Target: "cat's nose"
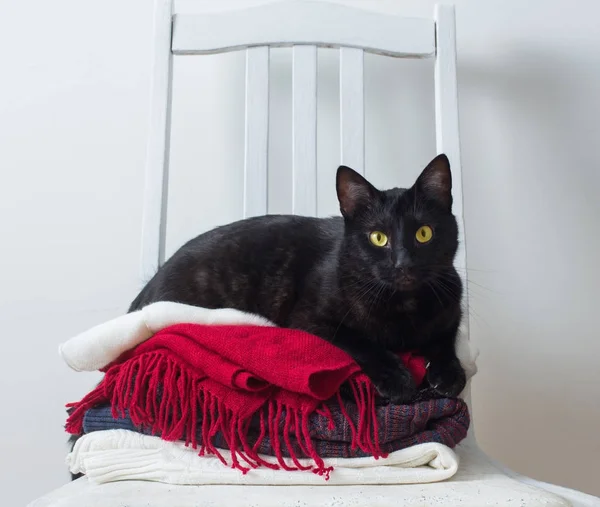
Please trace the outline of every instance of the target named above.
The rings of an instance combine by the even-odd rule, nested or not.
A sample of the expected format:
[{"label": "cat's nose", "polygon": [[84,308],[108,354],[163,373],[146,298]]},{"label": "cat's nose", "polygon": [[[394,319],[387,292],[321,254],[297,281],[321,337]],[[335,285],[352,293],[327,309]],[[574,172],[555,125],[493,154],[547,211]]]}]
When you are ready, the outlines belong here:
[{"label": "cat's nose", "polygon": [[408,266],[405,264],[397,267],[396,271],[397,277],[400,281],[407,282],[411,282],[415,279],[413,271],[410,266]]},{"label": "cat's nose", "polygon": [[395,266],[396,269],[399,274],[404,273],[408,273],[412,271],[411,264],[412,263],[405,261],[407,260],[403,260],[399,261],[396,261]]},{"label": "cat's nose", "polygon": [[416,279],[410,269],[405,266],[402,266],[397,268],[396,284],[397,288],[401,290],[408,290],[413,289],[416,283]]},{"label": "cat's nose", "polygon": [[413,279],[414,277],[412,271],[410,267],[404,266],[399,266],[397,269],[397,274],[400,278],[405,279]]}]

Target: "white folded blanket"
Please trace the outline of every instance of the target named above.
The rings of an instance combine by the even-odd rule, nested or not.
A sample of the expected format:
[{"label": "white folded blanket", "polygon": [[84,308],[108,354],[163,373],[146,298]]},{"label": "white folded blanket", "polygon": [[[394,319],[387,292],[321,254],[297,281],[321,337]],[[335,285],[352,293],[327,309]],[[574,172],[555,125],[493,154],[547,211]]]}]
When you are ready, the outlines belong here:
[{"label": "white folded blanket", "polygon": [[[68,366],[77,371],[96,371],[116,360],[121,354],[145,341],[162,329],[175,324],[184,323],[215,325],[234,325],[238,324],[268,326],[275,325],[261,316],[243,312],[233,309],[209,309],[171,302],[157,302],[131,313],[123,315],[97,326],[70,339],[59,347],[59,353]],[[471,346],[464,333],[460,332],[457,339],[456,350],[457,355],[469,379],[477,372],[475,361],[477,353]]]},{"label": "white folded blanket", "polygon": [[161,330],[172,325],[183,323],[213,325],[244,325],[275,326],[270,321],[260,316],[231,309],[209,309],[172,302],[156,302],[136,311],[112,319],[72,338],[59,346],[59,354],[71,369],[78,371],[96,371],[116,360],[120,355],[147,340]]},{"label": "white folded blanket", "polygon": [[[129,480],[143,480],[178,485],[348,485],[405,484],[438,482],[452,477],[458,469],[458,457],[449,447],[435,443],[425,443],[394,452],[384,459],[364,458],[338,459],[325,459],[326,466],[333,466],[329,480],[311,473],[290,473],[284,470],[273,470],[263,467],[251,470],[245,475],[238,470],[226,467],[214,456],[198,457],[198,451],[190,448],[179,442],[166,442],[157,437],[119,429],[94,432],[83,436],[77,442],[73,450],[67,457],[67,463],[72,473],[84,473],[91,482],[102,483]],[[229,458],[225,450],[224,457]]]},{"label": "white folded blanket", "polygon": [[[225,467],[215,456],[198,457],[198,452],[179,442],[165,442],[159,438],[123,430],[108,430],[87,434],[80,438],[66,460],[72,473],[84,473],[92,482],[101,483],[131,479],[186,485],[223,484],[297,485],[398,484],[438,482],[452,477],[458,469],[458,457],[449,447],[435,443],[425,443],[392,453],[386,459],[362,458],[324,460],[328,466],[334,466],[329,482],[312,473],[294,473],[262,467],[243,474],[238,470]],[[270,326],[275,325],[263,317],[231,309],[214,310],[170,302],[158,302],[97,326],[69,340],[59,347],[60,356],[75,371],[96,371],[108,365],[125,352],[145,341],[164,328],[179,323],[230,325],[240,324]],[[460,332],[457,342],[457,354],[469,378],[476,373],[476,356],[464,334]]]}]

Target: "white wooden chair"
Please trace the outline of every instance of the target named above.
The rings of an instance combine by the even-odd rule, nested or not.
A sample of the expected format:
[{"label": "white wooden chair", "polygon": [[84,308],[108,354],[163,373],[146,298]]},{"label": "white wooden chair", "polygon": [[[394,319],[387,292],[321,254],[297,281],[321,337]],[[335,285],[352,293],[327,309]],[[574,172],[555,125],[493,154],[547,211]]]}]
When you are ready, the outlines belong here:
[{"label": "white wooden chair", "polygon": [[[293,46],[293,213],[316,215],[316,187],[317,47],[334,47],[340,50],[341,163],[364,171],[363,54],[369,52],[395,57],[435,58],[435,98],[437,150],[449,155],[454,175],[454,210],[460,225],[461,248],[457,257],[457,266],[466,267],[465,237],[463,215],[456,73],[456,55],[454,10],[452,6],[438,6],[432,19],[401,18],[363,11],[323,2],[285,1],[241,11],[204,15],[173,15],[172,0],[155,0],[155,53],[150,133],[148,147],[142,254],[142,276],[153,273],[164,259],[166,202],[166,185],[168,174],[173,57],[179,55],[197,55],[246,50],[246,84],[244,206],[245,217],[267,213],[267,174],[269,86],[269,47]],[[114,507],[126,505],[131,507],[202,506],[226,504],[230,507],[244,506],[333,505],[363,506],[370,505],[506,505],[583,506],[600,505],[600,500],[579,492],[532,480],[506,469],[486,456],[478,447],[472,429],[468,438],[457,449],[462,464],[455,478],[443,483],[394,486],[311,487],[223,486],[172,486],[158,483],[124,482],[95,486],[84,478],[69,484],[31,503],[30,507]]]}]

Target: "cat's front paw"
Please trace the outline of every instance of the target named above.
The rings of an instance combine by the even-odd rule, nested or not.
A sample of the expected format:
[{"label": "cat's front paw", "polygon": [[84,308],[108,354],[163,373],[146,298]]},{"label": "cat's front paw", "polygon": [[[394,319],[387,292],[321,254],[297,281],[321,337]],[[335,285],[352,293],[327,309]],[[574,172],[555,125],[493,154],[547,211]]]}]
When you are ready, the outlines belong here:
[{"label": "cat's front paw", "polygon": [[429,384],[434,391],[443,396],[452,398],[457,396],[464,390],[466,383],[466,375],[459,361],[455,360],[448,363],[433,361],[429,366],[426,378]]},{"label": "cat's front paw", "polygon": [[381,397],[387,400],[393,404],[405,404],[411,402],[415,397],[417,393],[417,389],[411,374],[401,363],[395,367],[391,367],[381,370],[375,375],[371,377],[376,389]]}]

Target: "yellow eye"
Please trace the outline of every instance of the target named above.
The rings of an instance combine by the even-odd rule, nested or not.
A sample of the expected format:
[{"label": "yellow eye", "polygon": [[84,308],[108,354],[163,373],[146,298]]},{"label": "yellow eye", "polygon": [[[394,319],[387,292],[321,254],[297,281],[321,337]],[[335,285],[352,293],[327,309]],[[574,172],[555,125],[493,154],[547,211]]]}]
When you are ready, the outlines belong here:
[{"label": "yellow eye", "polygon": [[388,241],[388,237],[383,233],[379,231],[375,231],[370,234],[369,238],[371,242],[374,246],[380,247],[384,247],[387,245]]},{"label": "yellow eye", "polygon": [[431,227],[426,225],[424,225],[419,228],[416,233],[416,240],[420,243],[426,243],[428,242],[432,239],[433,235],[433,231]]}]

